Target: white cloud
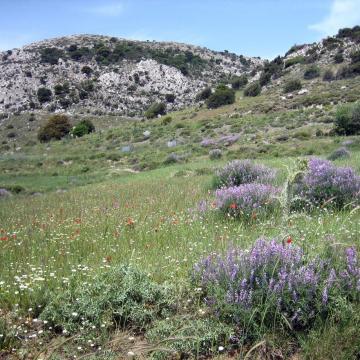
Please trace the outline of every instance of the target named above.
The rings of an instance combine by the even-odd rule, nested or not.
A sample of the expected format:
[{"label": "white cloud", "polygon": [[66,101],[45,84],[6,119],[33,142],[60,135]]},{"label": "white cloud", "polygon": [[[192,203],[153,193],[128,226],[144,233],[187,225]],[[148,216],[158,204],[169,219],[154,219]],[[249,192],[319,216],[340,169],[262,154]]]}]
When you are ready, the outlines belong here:
[{"label": "white cloud", "polygon": [[309,29],[317,31],[323,35],[327,36],[336,34],[339,29],[346,27],[351,27],[360,24],[360,0],[334,0],[332,4],[328,15],[320,22],[309,26]]},{"label": "white cloud", "polygon": [[116,3],[104,4],[104,5],[92,7],[93,8],[88,8],[86,11],[93,14],[103,16],[110,17],[114,17],[118,16],[122,14],[124,10],[124,7],[122,3]]}]

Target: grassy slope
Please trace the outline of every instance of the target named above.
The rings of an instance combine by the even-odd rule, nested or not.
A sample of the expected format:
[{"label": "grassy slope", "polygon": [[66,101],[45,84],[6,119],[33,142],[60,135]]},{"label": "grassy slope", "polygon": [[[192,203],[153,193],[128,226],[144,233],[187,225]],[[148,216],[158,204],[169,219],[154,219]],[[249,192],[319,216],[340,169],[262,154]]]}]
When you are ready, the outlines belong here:
[{"label": "grassy slope", "polygon": [[[27,144],[29,138],[22,135],[9,146],[22,149],[4,152],[0,161],[0,184],[24,186],[27,193],[0,201],[1,232],[10,234],[10,240],[0,242],[0,309],[11,310],[17,303],[21,313],[31,317],[28,309],[44,303],[46,298],[44,289],[59,293],[74,274],[83,279],[90,279],[94,274],[114,264],[125,262],[135,264],[159,281],[170,280],[181,287],[195,261],[212,250],[223,250],[232,243],[247,247],[260,236],[277,236],[284,231],[291,234],[295,242],[316,255],[331,241],[357,245],[360,233],[360,212],[299,214],[288,228],[282,228],[281,213],[267,220],[246,225],[237,221],[223,220],[213,212],[200,217],[194,210],[201,199],[212,201],[212,195],[208,192],[212,169],[229,159],[252,157],[279,169],[278,184],[282,183],[285,177],[285,167],[293,162],[293,156],[317,154],[327,155],[345,139],[338,137],[316,136],[316,129],[326,133],[331,129],[334,107],[327,98],[353,100],[354,94],[359,94],[359,83],[356,79],[329,84],[319,81],[305,83],[311,94],[282,101],[278,88],[271,89],[258,98],[243,99],[239,91],[236,104],[215,110],[189,109],[172,114],[172,123],[163,126],[161,119],[143,122],[106,118],[96,119],[98,132],[80,139],[69,139],[48,144]],[[224,159],[218,162],[208,160],[208,148],[200,147],[200,141],[205,138],[217,139],[228,134],[240,134],[240,140],[229,146],[222,144],[215,146],[223,149]],[[347,346],[345,341],[322,345],[309,338],[302,347],[310,354],[317,348],[319,358],[328,358],[335,347]],[[354,137],[351,158],[338,163],[350,165],[360,172],[360,152],[358,138]],[[189,162],[164,167],[163,163],[170,152],[187,155]],[[293,108],[320,98],[325,102],[323,108]],[[25,134],[19,127],[23,117],[14,117],[9,120],[19,134]],[[132,143],[135,149],[131,154],[122,153],[118,148]],[[165,143],[175,137],[181,144],[174,148],[168,148]],[[142,133],[146,130],[151,130],[150,140],[144,141]],[[39,196],[28,196],[29,192],[50,192]],[[20,331],[23,335],[28,326],[20,321]],[[129,169],[139,170],[157,168],[139,173],[130,173]],[[70,189],[64,193],[55,193],[56,189]],[[30,346],[42,348],[35,340]],[[128,227],[130,217],[136,223]],[[341,89],[345,84],[351,91]],[[38,123],[45,121],[38,116]],[[335,331],[334,339],[340,334]],[[26,286],[19,291],[19,285]]]}]

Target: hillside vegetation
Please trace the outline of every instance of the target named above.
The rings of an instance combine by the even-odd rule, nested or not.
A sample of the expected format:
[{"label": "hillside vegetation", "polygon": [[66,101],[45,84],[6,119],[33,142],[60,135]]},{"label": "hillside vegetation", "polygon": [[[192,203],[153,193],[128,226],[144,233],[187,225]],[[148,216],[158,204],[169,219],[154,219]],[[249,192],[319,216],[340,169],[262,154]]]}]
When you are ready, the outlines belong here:
[{"label": "hillside vegetation", "polygon": [[[105,101],[92,96],[65,111],[38,104],[30,110],[25,99],[17,112],[11,104],[1,116],[0,143],[0,359],[160,359],[358,359],[360,352],[360,260],[360,117],[358,64],[359,27],[339,30],[338,35],[316,44],[295,46],[285,55],[270,62],[233,56],[232,64],[242,63],[240,71],[231,70],[229,64],[219,70],[232,55],[224,52],[220,64],[211,60],[214,53],[191,47],[192,55],[186,53],[190,48],[184,45],[149,43],[128,43],[124,40],[86,36],[67,39],[51,40],[19,50],[19,56],[29,52],[41,63],[40,69],[57,69],[88,63],[81,76],[93,76],[93,69],[108,69],[134,61],[132,67],[147,61],[151,69],[163,66],[178,77],[198,82],[191,92],[174,97],[166,90],[160,97],[151,95],[136,111],[136,118],[127,111],[109,111],[105,105],[99,115],[90,109]],[[68,90],[80,93],[76,86],[51,87],[52,99],[47,105],[59,104],[53,97],[67,98]],[[203,74],[220,72],[207,82]],[[188,96],[189,102],[177,103],[179,96]],[[101,40],[102,46],[90,46]],[[94,94],[102,93],[95,85]]]}]

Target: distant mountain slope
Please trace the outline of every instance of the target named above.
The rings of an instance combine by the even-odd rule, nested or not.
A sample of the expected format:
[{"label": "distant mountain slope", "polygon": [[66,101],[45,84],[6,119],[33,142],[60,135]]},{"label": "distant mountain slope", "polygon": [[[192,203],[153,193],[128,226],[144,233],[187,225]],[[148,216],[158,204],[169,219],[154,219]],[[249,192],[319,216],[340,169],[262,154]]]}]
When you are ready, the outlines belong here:
[{"label": "distant mountain slope", "polygon": [[93,114],[114,113],[131,116],[140,115],[153,101],[162,101],[167,103],[168,110],[178,109],[193,104],[196,93],[207,85],[216,84],[220,79],[233,75],[256,73],[256,69],[262,66],[263,62],[260,58],[250,58],[225,52],[217,52],[199,47],[171,42],[143,42],[93,35],[76,35],[41,41],[21,48],[0,53],[0,112],[10,113],[40,109],[55,111],[67,110],[73,112],[89,112]]}]

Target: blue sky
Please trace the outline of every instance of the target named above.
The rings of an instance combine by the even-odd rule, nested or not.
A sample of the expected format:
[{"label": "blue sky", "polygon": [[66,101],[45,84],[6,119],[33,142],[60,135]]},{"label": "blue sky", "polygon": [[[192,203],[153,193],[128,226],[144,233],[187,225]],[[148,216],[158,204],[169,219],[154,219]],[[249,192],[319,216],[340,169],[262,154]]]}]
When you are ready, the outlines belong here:
[{"label": "blue sky", "polygon": [[317,41],[325,36],[335,34],[339,28],[360,24],[360,0],[174,0],[21,0],[0,0],[0,49],[4,50],[9,49],[47,38],[73,34],[101,34],[141,40],[170,40],[200,45],[216,50],[227,50],[245,55],[272,58],[287,51],[292,45]]}]

